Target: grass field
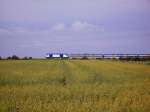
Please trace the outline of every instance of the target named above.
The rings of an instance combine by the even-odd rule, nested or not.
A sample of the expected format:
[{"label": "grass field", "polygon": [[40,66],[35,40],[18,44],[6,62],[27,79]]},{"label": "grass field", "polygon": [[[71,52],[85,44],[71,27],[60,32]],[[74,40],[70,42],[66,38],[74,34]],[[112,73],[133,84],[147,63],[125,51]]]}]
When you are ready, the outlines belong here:
[{"label": "grass field", "polygon": [[2,60],[0,63],[0,112],[150,112],[150,66],[148,65],[116,61],[109,61],[87,60],[17,60]]}]

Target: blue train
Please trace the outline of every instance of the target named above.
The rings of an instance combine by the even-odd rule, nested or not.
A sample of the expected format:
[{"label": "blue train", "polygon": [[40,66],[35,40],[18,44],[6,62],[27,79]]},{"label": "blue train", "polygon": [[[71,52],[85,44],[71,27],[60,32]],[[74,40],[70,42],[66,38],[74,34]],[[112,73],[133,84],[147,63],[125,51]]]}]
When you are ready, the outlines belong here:
[{"label": "blue train", "polygon": [[145,60],[150,60],[150,54],[75,54],[59,53],[47,53],[46,56],[47,59],[110,59],[125,60],[132,60],[130,61],[134,60],[136,61],[140,60],[138,61],[142,60],[140,61]]},{"label": "blue train", "polygon": [[69,58],[69,55],[64,53],[47,53],[46,56],[47,59],[52,59],[56,58],[61,59],[65,59]]}]

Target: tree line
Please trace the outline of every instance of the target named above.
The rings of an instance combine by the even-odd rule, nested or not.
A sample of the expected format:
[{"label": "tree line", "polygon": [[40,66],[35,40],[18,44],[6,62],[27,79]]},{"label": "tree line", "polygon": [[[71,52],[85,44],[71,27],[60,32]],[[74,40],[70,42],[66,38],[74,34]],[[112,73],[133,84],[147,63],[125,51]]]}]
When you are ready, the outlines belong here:
[{"label": "tree line", "polygon": [[34,59],[32,57],[28,57],[26,56],[22,58],[16,55],[11,55],[13,56],[9,56],[6,58],[2,58],[0,55],[0,60],[4,59],[11,60],[29,60]]}]

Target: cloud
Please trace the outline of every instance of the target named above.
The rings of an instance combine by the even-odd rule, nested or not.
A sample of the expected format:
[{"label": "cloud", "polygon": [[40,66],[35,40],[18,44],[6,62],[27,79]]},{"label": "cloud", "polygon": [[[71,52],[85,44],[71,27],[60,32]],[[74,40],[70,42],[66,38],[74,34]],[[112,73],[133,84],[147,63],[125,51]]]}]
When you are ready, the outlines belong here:
[{"label": "cloud", "polygon": [[51,29],[53,30],[51,31],[60,31],[71,32],[75,31],[82,32],[90,32],[103,31],[102,27],[101,29],[100,26],[88,23],[89,22],[74,21],[76,22],[72,22],[70,25],[66,26],[68,25],[65,25],[65,23],[62,23],[53,25]]},{"label": "cloud", "polygon": [[15,26],[13,27],[6,27],[2,28],[4,27],[0,28],[0,34],[4,33],[8,34],[21,33],[27,33],[32,32],[33,29],[26,27],[28,28],[19,26]]},{"label": "cloud", "polygon": [[75,21],[77,22],[72,23],[71,28],[72,30],[77,31],[88,31],[86,32],[93,31],[101,31],[99,30],[103,31],[102,30],[99,26],[85,22]]},{"label": "cloud", "polygon": [[52,27],[52,30],[57,31],[64,31],[66,28],[64,23],[59,23],[61,24],[57,24]]}]

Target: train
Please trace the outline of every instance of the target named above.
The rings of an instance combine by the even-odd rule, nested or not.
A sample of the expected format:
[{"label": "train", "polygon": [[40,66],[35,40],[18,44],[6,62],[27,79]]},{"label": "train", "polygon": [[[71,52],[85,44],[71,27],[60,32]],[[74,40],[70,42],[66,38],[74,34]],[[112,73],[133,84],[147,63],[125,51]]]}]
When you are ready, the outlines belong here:
[{"label": "train", "polygon": [[78,53],[74,54],[62,53],[47,53],[46,56],[47,59],[109,59],[124,60],[133,60],[137,61],[140,60],[138,61],[142,60],[140,61],[145,60],[150,60],[150,54],[96,54],[82,53],[84,54]]}]

